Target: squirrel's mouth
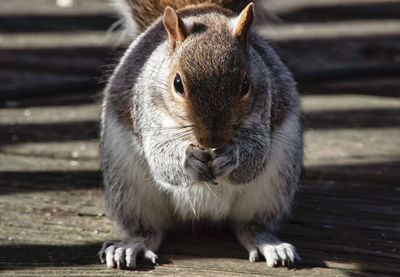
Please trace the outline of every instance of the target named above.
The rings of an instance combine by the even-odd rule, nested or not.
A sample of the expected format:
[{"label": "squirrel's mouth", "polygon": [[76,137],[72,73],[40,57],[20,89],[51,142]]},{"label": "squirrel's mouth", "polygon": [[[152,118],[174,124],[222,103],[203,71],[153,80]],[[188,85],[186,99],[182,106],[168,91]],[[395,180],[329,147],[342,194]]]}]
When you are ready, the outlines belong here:
[{"label": "squirrel's mouth", "polygon": [[231,138],[231,136],[226,133],[218,132],[208,133],[210,132],[201,132],[203,133],[196,134],[196,138],[199,144],[204,147],[207,148],[214,148],[218,149],[223,147],[227,145],[229,142]]},{"label": "squirrel's mouth", "polygon": [[209,149],[214,148],[218,149],[223,147],[227,145],[232,138],[233,134],[233,129],[230,123],[225,121],[219,120],[212,122],[214,124],[205,124],[197,123],[193,129],[192,129],[195,137],[198,143],[205,148]]}]

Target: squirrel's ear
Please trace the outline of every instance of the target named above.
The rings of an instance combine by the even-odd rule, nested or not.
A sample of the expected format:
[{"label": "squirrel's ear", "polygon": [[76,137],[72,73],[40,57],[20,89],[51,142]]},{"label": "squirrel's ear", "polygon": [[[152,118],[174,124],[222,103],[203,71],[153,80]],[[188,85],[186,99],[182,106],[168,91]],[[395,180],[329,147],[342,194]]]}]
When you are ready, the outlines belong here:
[{"label": "squirrel's ear", "polygon": [[250,3],[240,14],[235,20],[234,22],[233,31],[233,37],[237,39],[242,44],[245,49],[247,49],[248,45],[248,37],[252,23],[253,23],[254,15],[254,4]]},{"label": "squirrel's ear", "polygon": [[185,24],[183,21],[175,11],[175,10],[170,7],[167,7],[164,12],[163,19],[163,23],[167,31],[169,39],[170,49],[173,51],[179,43],[183,42],[189,34],[189,28]]}]

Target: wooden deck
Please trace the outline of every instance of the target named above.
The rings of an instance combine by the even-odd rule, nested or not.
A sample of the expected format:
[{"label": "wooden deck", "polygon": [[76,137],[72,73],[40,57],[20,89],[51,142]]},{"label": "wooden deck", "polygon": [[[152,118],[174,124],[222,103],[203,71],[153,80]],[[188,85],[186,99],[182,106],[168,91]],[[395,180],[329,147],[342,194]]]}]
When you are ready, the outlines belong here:
[{"label": "wooden deck", "polygon": [[[253,263],[247,262],[247,253],[227,230],[199,230],[196,234],[186,231],[177,231],[169,234],[158,253],[162,263],[155,267],[141,260],[136,271],[111,270],[100,264],[96,254],[104,240],[118,240],[118,235],[105,214],[98,155],[99,94],[101,86],[96,78],[114,62],[110,52],[114,34],[105,39],[104,29],[115,20],[113,15],[102,0],[87,0],[75,1],[78,6],[68,9],[56,7],[51,0],[3,0],[0,4],[0,154],[0,276],[281,276],[400,276],[400,97],[399,67],[400,55],[400,29],[396,29],[400,7],[399,1],[356,1],[351,5],[324,6],[310,0],[302,1],[304,7],[297,7],[296,1],[282,1],[282,6],[275,4],[270,7],[285,20],[285,24],[276,26],[281,32],[259,26],[260,30],[271,39],[294,72],[302,92],[305,132],[305,179],[297,196],[292,217],[285,222],[278,235],[296,246],[304,263],[294,268],[267,268],[264,261]],[[357,32],[357,28],[368,31],[367,25],[388,26],[387,33],[380,33],[372,27],[369,34]],[[344,31],[340,26],[351,20],[351,28]],[[332,16],[332,8],[341,16]]]}]

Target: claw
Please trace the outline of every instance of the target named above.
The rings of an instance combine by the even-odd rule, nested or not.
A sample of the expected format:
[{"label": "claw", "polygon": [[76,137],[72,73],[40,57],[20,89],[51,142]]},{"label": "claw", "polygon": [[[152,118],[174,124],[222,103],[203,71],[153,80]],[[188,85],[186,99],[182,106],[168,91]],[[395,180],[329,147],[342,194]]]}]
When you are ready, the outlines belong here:
[{"label": "claw", "polygon": [[101,249],[98,253],[98,255],[100,259],[101,263],[105,263],[106,261],[106,249],[110,246],[114,244],[113,242],[107,241],[105,242],[104,242]]},{"label": "claw", "polygon": [[126,262],[126,266],[131,269],[134,269],[136,266],[136,256],[135,252],[132,248],[128,248],[127,250],[126,248],[125,258]]},{"label": "claw", "polygon": [[276,252],[278,256],[282,266],[285,266],[288,261],[289,263],[289,260],[287,254],[285,252],[285,248],[283,246],[279,246],[277,247],[276,248]]},{"label": "claw", "polygon": [[258,260],[258,251],[257,249],[253,249],[249,251],[249,260],[250,262],[254,262]]},{"label": "claw", "polygon": [[125,249],[120,247],[116,249],[114,255],[114,261],[117,265],[118,270],[119,269],[122,269],[123,265],[123,261],[125,260]]},{"label": "claw", "polygon": [[113,255],[114,257],[115,246],[110,246],[105,250],[106,258],[106,264],[108,268],[114,268],[115,266],[114,259]]},{"label": "claw", "polygon": [[146,258],[150,260],[153,264],[157,264],[158,257],[154,252],[150,250],[146,250],[144,255],[145,255]]}]

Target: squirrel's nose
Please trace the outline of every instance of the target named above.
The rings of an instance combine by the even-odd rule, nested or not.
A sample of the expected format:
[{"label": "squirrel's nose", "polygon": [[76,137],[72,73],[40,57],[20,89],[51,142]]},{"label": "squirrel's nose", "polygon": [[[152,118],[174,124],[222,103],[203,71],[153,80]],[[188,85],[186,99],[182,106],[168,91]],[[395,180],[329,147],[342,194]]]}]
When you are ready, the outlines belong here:
[{"label": "squirrel's nose", "polygon": [[221,136],[213,136],[209,137],[199,137],[198,140],[199,144],[204,147],[207,148],[221,148],[225,146],[229,142],[229,138],[225,138]]}]

